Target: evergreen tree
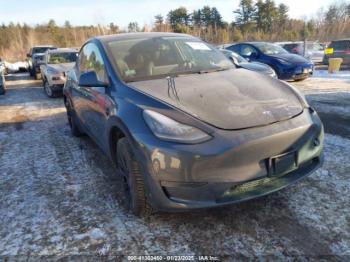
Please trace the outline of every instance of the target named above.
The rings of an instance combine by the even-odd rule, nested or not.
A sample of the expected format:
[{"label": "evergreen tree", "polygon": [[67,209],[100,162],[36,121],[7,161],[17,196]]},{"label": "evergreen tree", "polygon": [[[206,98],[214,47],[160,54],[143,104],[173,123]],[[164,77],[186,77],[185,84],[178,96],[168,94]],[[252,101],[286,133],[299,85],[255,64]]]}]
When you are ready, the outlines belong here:
[{"label": "evergreen tree", "polygon": [[244,33],[250,30],[254,27],[254,23],[255,7],[253,1],[254,0],[241,0],[238,9],[233,12],[237,15],[236,16],[235,24],[239,25],[240,29]]}]

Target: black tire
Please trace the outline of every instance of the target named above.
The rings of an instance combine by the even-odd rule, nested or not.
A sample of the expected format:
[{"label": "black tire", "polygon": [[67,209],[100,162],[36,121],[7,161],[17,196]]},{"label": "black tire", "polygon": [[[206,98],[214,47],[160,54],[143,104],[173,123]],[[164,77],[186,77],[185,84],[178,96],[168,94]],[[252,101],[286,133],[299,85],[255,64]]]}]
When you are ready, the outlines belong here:
[{"label": "black tire", "polygon": [[55,93],[50,86],[48,82],[48,81],[45,80],[43,84],[44,88],[44,91],[46,95],[50,98],[54,98],[55,97]]},{"label": "black tire", "polygon": [[66,99],[65,103],[67,114],[68,123],[70,127],[72,135],[76,137],[79,137],[84,135],[84,134],[80,129],[76,122],[76,116],[74,110],[69,102]]},{"label": "black tire", "polygon": [[153,209],[148,200],[146,195],[144,182],[144,178],[140,170],[138,162],[135,158],[128,141],[125,137],[118,140],[117,145],[117,164],[119,171],[123,174],[124,187],[124,191],[128,204],[127,202],[128,207],[133,214],[137,216],[148,216],[153,213]]},{"label": "black tire", "polygon": [[306,80],[308,77],[304,78],[298,79],[293,80],[296,82],[300,82]]}]

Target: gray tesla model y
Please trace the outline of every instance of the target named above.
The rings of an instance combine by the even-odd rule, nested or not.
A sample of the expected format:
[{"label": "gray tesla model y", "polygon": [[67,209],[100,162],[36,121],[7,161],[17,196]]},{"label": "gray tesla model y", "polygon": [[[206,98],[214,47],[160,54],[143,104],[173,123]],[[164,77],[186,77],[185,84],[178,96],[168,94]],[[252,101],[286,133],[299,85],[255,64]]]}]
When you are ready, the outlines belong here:
[{"label": "gray tesla model y", "polygon": [[322,164],[323,126],[317,114],[298,91],[286,83],[256,72],[237,68],[218,50],[197,38],[188,35],[167,33],[137,33],[97,37],[87,41],[80,50],[79,58],[73,70],[69,71],[64,91],[64,98],[69,122],[73,135],[88,134],[106,153],[116,163],[118,171],[125,183],[125,192],[133,213],[141,215],[156,210],[172,211],[226,205],[265,195],[283,188],[310,174]]}]

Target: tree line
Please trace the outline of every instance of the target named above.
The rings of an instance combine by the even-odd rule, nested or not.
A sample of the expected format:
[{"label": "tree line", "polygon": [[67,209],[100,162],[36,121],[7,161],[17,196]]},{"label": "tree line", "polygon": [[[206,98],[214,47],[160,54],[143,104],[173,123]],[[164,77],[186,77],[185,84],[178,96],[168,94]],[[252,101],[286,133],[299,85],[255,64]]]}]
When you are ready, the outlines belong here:
[{"label": "tree line", "polygon": [[47,23],[34,26],[10,23],[6,25],[2,24],[0,28],[0,57],[9,61],[16,61],[23,60],[30,47],[34,45],[45,44],[50,44],[61,47],[79,47],[86,39],[98,35],[113,34],[127,32],[152,31],[187,33],[201,38],[213,44],[236,42],[247,40],[252,41],[256,40],[273,41],[293,41],[306,39],[310,40],[329,41],[337,38],[350,37],[350,2],[336,2],[325,8],[320,9],[315,17],[310,19],[296,19],[289,16],[289,7],[283,3],[278,4],[273,0],[240,0],[238,8],[232,11],[233,22],[224,21],[218,9],[214,7],[207,6],[191,11],[184,7],[180,7],[169,11],[167,15],[157,14],[154,18],[154,24],[140,27],[137,22],[130,22],[126,29],[121,29],[115,22],[108,25],[80,26],[72,26],[68,20],[61,26],[57,25],[55,21],[51,20]]}]

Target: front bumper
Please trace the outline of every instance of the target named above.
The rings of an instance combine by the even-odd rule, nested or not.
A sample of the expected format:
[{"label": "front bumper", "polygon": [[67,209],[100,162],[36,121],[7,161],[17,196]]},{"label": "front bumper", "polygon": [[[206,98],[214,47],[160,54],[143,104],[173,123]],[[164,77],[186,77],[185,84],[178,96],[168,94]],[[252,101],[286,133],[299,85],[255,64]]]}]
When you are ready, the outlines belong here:
[{"label": "front bumper", "polygon": [[313,73],[313,65],[301,65],[296,67],[285,69],[282,70],[279,75],[279,79],[284,80],[298,80],[305,79],[312,75]]},{"label": "front bumper", "polygon": [[50,75],[46,77],[48,82],[49,82],[49,85],[54,88],[58,89],[62,89],[66,81],[66,77],[62,75]]},{"label": "front bumper", "polygon": [[51,86],[52,91],[57,92],[58,91],[63,92],[63,89],[64,85],[62,84],[55,84]]},{"label": "front bumper", "polygon": [[[243,201],[265,195],[283,188],[310,174],[322,164],[323,130],[322,123],[315,112],[311,113],[306,108],[302,114],[289,120],[273,124],[268,126],[235,131],[218,130],[218,136],[207,142],[196,145],[181,145],[168,142],[160,142],[148,136],[136,138],[139,146],[137,155],[143,167],[147,194],[152,204],[156,209],[170,211],[219,206]],[[272,174],[269,170],[268,161],[273,157],[287,152],[296,152],[297,160],[296,167]]]}]

